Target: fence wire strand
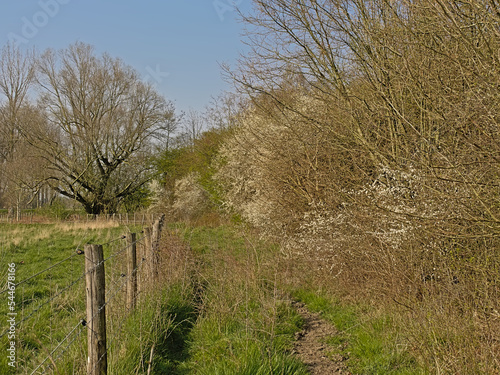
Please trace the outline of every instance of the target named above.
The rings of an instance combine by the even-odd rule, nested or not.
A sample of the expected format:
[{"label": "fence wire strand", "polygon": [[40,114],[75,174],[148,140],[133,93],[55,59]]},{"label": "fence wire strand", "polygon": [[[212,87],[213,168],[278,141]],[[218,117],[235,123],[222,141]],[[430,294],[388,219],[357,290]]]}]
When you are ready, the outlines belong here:
[{"label": "fence wire strand", "polygon": [[[133,272],[125,277],[120,286],[112,290],[113,293],[98,310],[87,322],[87,324],[91,322],[102,310],[106,307],[123,288],[124,286],[128,281],[128,280],[131,276],[133,274],[137,271],[140,266],[146,259],[147,258],[142,258],[144,259],[133,271]],[[117,286],[118,282],[114,284]]]},{"label": "fence wire strand", "polygon": [[[146,260],[146,258],[142,258],[141,262],[133,269],[131,274],[127,276],[120,286],[121,287],[113,289],[114,294],[106,301],[104,305],[100,307],[96,314],[87,322],[83,325],[80,321],[66,336],[41,363],[33,371],[30,375],[32,375],[48,360],[52,358],[52,356],[56,351],[78,327],[81,327],[80,331],[74,339],[66,346],[65,350],[57,357],[52,361],[56,362],[81,333],[83,327],[87,327],[89,329],[88,325],[114,298],[123,288],[124,285],[133,274],[137,274],[137,272],[141,266]],[[121,328],[128,317],[124,317],[120,322],[120,324],[118,328],[119,332],[110,338],[109,342],[113,342],[114,338],[121,332]],[[107,347],[106,355],[109,351],[111,345]],[[81,276],[84,277],[87,273],[91,272],[91,270]],[[103,359],[102,355],[98,362],[99,362]],[[45,374],[46,370],[41,373]],[[22,320],[19,324],[23,322]]]},{"label": "fence wire strand", "polygon": [[[80,328],[80,329],[76,335],[61,352],[54,360],[54,362],[57,362],[61,357],[73,343],[81,334],[84,330],[83,324]],[[44,371],[41,375],[45,374],[46,370],[44,370]],[[50,366],[49,367],[50,369]]]},{"label": "fence wire strand", "polygon": [[[45,362],[51,358],[54,362],[58,359],[54,360],[53,355],[62,345],[77,328],[82,326],[81,322],[79,322],[65,337],[49,354],[31,373],[30,375],[34,374],[38,369],[42,367]],[[44,370],[43,374],[47,370]]]},{"label": "fence wire strand", "polygon": [[121,254],[125,251],[130,247],[142,241],[145,237],[145,236],[140,237],[142,238],[137,239],[129,244],[126,245],[126,246],[112,254],[108,257],[103,260],[102,262],[105,262],[112,258],[117,256]]},{"label": "fence wire strand", "polygon": [[[64,292],[73,286],[81,280],[86,276],[86,272],[84,274],[70,284],[59,292],[46,301],[37,306],[32,312],[32,313],[25,317],[20,321],[15,324],[15,327],[17,327],[27,320],[33,316],[44,306],[51,302],[56,298],[62,294]],[[0,339],[1,338],[6,335],[9,331],[9,329],[7,329],[0,335]]]},{"label": "fence wire strand", "polygon": [[[89,324],[98,315],[99,315],[124,288],[131,277],[138,272],[141,267],[149,258],[144,253],[141,260],[137,266],[121,281],[114,282],[114,287],[110,292],[106,293],[109,297],[93,316],[87,322],[83,319],[66,334],[66,335],[32,372],[30,375],[44,371],[39,374],[44,374],[53,367],[56,368],[56,363],[68,349],[81,335],[85,328],[90,329]],[[29,315],[25,316],[18,322],[14,326],[18,327],[35,315],[44,307],[78,283],[102,264],[111,259],[118,256],[124,252],[129,248],[144,240],[147,235],[143,235],[142,237],[128,244],[101,261],[54,295],[34,308]],[[23,284],[79,255],[85,253],[77,248],[75,253],[60,261],[15,284],[16,287]],[[109,338],[109,345],[106,350],[105,354],[99,358],[98,363],[103,359],[104,355],[109,353],[110,349],[115,343],[115,339],[121,334],[122,328],[128,316],[129,309],[127,307],[127,315],[118,321],[118,330],[113,336]],[[126,238],[126,236],[122,236],[102,244],[107,245]],[[4,337],[9,331],[9,328],[0,334],[0,338]],[[7,289],[0,291],[0,295],[11,289]],[[47,364],[49,360],[53,363]],[[93,368],[92,372],[96,371]],[[63,347],[66,342],[67,345]],[[134,298],[137,298],[137,294]]]},{"label": "fence wire strand", "polygon": [[[74,254],[66,258],[51,266],[50,266],[43,270],[15,284],[16,289],[19,285],[20,285],[30,280],[59,265],[71,259],[76,256],[81,255],[77,251],[80,249],[76,249]],[[0,290],[0,295],[10,290],[8,288],[1,291]]]},{"label": "fence wire strand", "polygon": [[[121,330],[124,323],[127,320],[128,316],[124,316],[120,321],[120,323],[118,327],[118,332],[108,339],[107,337],[107,340],[109,344],[106,348],[106,352],[100,357],[92,370],[92,373],[94,373],[98,363],[102,361],[109,353],[115,338],[121,333]],[[146,260],[146,258],[142,258],[141,262],[133,269],[131,274],[127,276],[127,277],[124,282],[128,281],[128,280],[133,274],[137,274],[137,272],[141,266]],[[98,309],[100,310],[92,317],[92,319],[99,314],[102,309]],[[109,299],[103,306],[103,307],[111,301],[111,299]]]}]

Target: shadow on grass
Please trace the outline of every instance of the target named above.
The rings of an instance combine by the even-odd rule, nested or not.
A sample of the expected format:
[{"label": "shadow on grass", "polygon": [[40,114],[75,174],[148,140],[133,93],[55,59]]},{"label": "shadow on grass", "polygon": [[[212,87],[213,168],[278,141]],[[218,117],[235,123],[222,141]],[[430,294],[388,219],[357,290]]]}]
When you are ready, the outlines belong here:
[{"label": "shadow on grass", "polygon": [[164,312],[169,315],[170,328],[163,333],[158,339],[155,345],[156,348],[153,363],[152,374],[161,374],[184,375],[188,374],[189,370],[184,365],[189,359],[189,341],[190,333],[196,322],[201,311],[202,299],[205,290],[205,286],[194,280],[191,280],[195,286],[190,301],[188,299],[172,301],[166,306]]},{"label": "shadow on grass", "polygon": [[154,360],[153,374],[162,374],[183,375],[188,373],[180,367],[189,358],[187,338],[194,325],[197,316],[196,309],[191,305],[184,306],[176,306],[176,308],[171,309],[167,312],[172,318],[173,329],[158,338],[156,345]]}]

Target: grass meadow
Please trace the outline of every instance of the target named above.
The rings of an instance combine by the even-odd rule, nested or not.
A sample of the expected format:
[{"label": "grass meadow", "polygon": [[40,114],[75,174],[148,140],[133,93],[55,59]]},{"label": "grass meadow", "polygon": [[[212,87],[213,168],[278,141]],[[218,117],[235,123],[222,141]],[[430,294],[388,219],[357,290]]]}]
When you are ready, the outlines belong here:
[{"label": "grass meadow", "polygon": [[[354,303],[347,304],[333,298],[331,294],[304,281],[306,274],[296,275],[301,269],[281,252],[279,246],[259,240],[250,230],[234,224],[208,225],[192,225],[171,222],[163,233],[160,278],[156,285],[149,284],[139,276],[139,293],[137,307],[132,311],[126,311],[122,290],[124,266],[120,250],[126,245],[121,236],[128,231],[139,232],[141,228],[129,228],[112,223],[78,224],[0,224],[0,256],[3,264],[1,278],[7,280],[7,264],[16,263],[16,282],[29,279],[16,288],[16,321],[26,320],[17,329],[17,370],[9,368],[6,354],[0,360],[0,374],[84,374],[86,370],[86,350],[87,330],[80,323],[85,317],[85,288],[83,255],[73,255],[87,242],[104,244],[105,258],[107,299],[113,298],[107,306],[108,374],[162,374],[185,375],[189,374],[306,375],[308,370],[293,353],[296,334],[303,329],[304,320],[293,307],[292,300],[301,301],[335,325],[340,334],[325,340],[328,349],[324,352],[333,359],[343,358],[352,374],[427,374],[417,363],[403,338],[398,338],[397,329],[387,314],[375,312],[373,308]],[[0,295],[0,316],[5,317],[8,311],[7,292]],[[2,337],[2,346],[7,347],[6,337]],[[53,267],[35,277],[28,279],[49,267]]]},{"label": "grass meadow", "polygon": [[[127,228],[112,222],[84,223],[28,224],[0,224],[0,257],[1,261],[0,282],[2,293],[0,297],[0,316],[2,316],[2,347],[6,347],[10,341],[6,335],[9,294],[4,290],[7,288],[8,264],[15,264],[15,282],[20,283],[15,290],[16,332],[16,370],[8,365],[7,355],[0,356],[0,373],[7,374],[53,373],[69,374],[78,372],[84,368],[86,359],[86,331],[80,323],[85,317],[85,298],[84,255],[77,254],[77,250],[83,250],[85,243],[104,244],[105,258],[125,247],[125,240],[121,239],[122,235],[133,228]],[[113,257],[105,263],[108,289],[114,285],[120,286],[120,277],[124,268],[122,257]],[[119,306],[110,305],[108,314],[113,315],[113,309],[121,310]],[[119,292],[116,301],[123,299]]]}]

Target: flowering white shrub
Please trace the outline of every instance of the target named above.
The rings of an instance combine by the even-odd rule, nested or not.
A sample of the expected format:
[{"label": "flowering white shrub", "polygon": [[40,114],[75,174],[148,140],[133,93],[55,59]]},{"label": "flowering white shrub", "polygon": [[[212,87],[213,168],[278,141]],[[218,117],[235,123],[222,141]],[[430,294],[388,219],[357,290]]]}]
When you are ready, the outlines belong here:
[{"label": "flowering white shrub", "polygon": [[164,201],[166,196],[166,192],[164,187],[158,180],[154,179],[149,182],[147,186],[148,189],[151,194],[150,196],[151,202],[149,210],[153,211],[158,209],[163,210],[165,205]]},{"label": "flowering white shrub", "polygon": [[284,254],[289,257],[299,257],[312,261],[318,269],[327,271],[332,275],[344,274],[346,267],[358,266],[360,275],[368,271],[369,267],[387,267],[373,272],[390,274],[395,267],[405,267],[410,258],[414,264],[414,276],[447,268],[438,264],[446,261],[447,254],[456,253],[458,241],[445,239],[448,234],[461,234],[471,226],[466,211],[479,210],[471,203],[475,187],[460,182],[461,175],[452,175],[448,169],[432,169],[419,160],[401,165],[386,163],[363,149],[351,132],[343,130],[349,123],[343,123],[341,118],[330,117],[329,109],[311,98],[299,97],[290,99],[297,111],[292,111],[285,108],[263,110],[259,108],[250,109],[239,118],[239,125],[220,150],[216,178],[225,189],[225,204],[227,208],[236,211],[247,221],[260,229],[263,234],[281,242]]},{"label": "flowering white shrub", "polygon": [[191,173],[176,181],[175,185],[174,200],[172,207],[175,216],[185,219],[193,218],[202,213],[207,208],[209,200],[206,191],[199,185],[198,181],[199,175],[196,173]]},{"label": "flowering white shrub", "polygon": [[[225,143],[220,151],[218,173],[215,177],[225,188],[225,200],[226,206],[239,212],[247,221],[269,233],[274,233],[295,218],[297,212],[300,217],[301,206],[308,207],[316,198],[309,194],[307,186],[300,186],[301,175],[314,168],[305,161],[321,141],[323,134],[312,131],[310,123],[294,112],[286,111],[270,114],[254,109],[248,111],[239,118],[240,125],[235,131],[233,136]],[[299,97],[296,101],[305,107],[315,108],[320,105],[307,97]],[[286,202],[290,198],[290,208]]]}]

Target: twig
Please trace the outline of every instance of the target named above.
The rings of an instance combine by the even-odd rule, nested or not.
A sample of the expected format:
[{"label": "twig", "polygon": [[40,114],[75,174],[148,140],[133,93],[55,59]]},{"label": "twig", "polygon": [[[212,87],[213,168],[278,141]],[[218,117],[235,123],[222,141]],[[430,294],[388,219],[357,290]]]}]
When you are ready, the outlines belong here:
[{"label": "twig", "polygon": [[405,307],[410,310],[413,311],[414,311],[414,309],[406,304],[403,303],[398,301],[393,297],[392,300],[398,304]]}]

